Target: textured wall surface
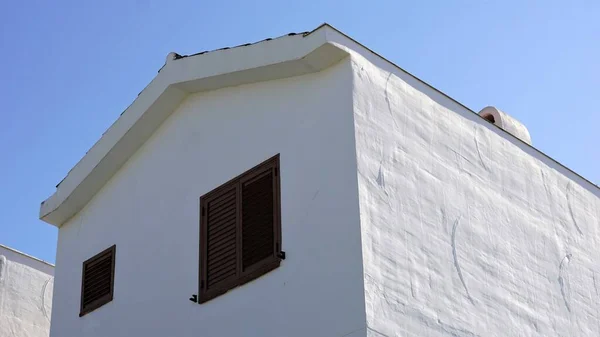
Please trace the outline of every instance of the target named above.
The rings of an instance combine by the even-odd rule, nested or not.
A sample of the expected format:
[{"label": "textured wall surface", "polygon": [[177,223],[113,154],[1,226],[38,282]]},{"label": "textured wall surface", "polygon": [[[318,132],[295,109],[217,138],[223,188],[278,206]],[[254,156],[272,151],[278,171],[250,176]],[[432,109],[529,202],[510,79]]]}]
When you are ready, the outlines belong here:
[{"label": "textured wall surface", "polygon": [[[360,337],[425,336],[600,336],[600,252],[600,190],[552,160],[341,35],[329,37],[353,55],[321,73],[212,91],[189,96],[83,209],[59,229],[54,310],[51,337],[162,336]],[[198,197],[275,154],[281,153],[283,248],[288,257],[278,269],[201,306],[187,300],[198,287]],[[81,262],[115,243],[117,247],[114,301],[83,317],[79,317]]]},{"label": "textured wall surface", "polygon": [[[304,336],[319,337],[364,335],[365,317],[355,153],[352,114],[352,72],[348,59],[322,72],[293,78],[234,87],[189,96],[82,211],[59,229],[55,297],[51,333],[51,337],[188,336],[236,336],[287,337]],[[282,247],[288,256],[278,269],[202,305],[187,300],[198,288],[199,197],[214,188],[277,153],[281,155]],[[114,298],[112,302],[80,318],[79,314],[81,267],[83,261],[113,244],[117,245]]]},{"label": "textured wall surface", "polygon": [[53,280],[54,266],[35,259],[0,245],[0,337],[47,337],[49,334],[52,303]]},{"label": "textured wall surface", "polygon": [[369,60],[353,54],[354,82],[354,101],[368,336],[390,336],[600,336],[600,331],[600,196],[598,189],[469,111],[389,64],[373,57]]}]

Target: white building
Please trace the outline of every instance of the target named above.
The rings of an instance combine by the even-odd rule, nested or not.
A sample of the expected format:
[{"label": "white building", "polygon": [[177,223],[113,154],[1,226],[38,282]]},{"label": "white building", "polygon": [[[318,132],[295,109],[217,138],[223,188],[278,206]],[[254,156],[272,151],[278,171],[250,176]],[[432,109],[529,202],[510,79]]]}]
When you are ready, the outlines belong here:
[{"label": "white building", "polygon": [[50,328],[50,318],[52,306],[52,298],[54,266],[50,264],[0,244],[0,337],[48,337]]},{"label": "white building", "polygon": [[[51,337],[157,336],[260,337],[459,336],[600,336],[600,252],[600,188],[533,148],[526,127],[492,107],[484,109],[481,116],[326,24],[313,31],[185,57],[171,53],[157,76],[64,179],[54,194],[41,205],[40,219],[59,227],[55,295]],[[271,158],[267,163],[243,176],[239,175]]]}]

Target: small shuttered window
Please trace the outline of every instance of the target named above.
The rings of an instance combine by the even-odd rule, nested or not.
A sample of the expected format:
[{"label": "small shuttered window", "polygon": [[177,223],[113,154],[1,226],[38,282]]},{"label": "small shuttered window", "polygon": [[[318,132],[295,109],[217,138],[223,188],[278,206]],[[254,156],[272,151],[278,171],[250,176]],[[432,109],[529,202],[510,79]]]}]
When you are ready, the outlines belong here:
[{"label": "small shuttered window", "polygon": [[278,267],[282,256],[281,249],[281,242],[279,156],[277,155],[210,192],[200,198],[201,215],[200,224],[200,276],[199,303],[203,303],[231,289],[256,278]]},{"label": "small shuttered window", "polygon": [[83,263],[80,312],[80,317],[113,300],[115,262],[116,246],[114,245],[84,262]]}]

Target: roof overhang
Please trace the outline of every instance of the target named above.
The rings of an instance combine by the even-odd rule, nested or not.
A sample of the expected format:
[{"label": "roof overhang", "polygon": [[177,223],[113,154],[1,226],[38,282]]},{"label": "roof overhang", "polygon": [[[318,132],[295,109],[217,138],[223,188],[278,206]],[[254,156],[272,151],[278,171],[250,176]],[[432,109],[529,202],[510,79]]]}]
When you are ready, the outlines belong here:
[{"label": "roof overhang", "polygon": [[339,40],[340,32],[325,24],[308,33],[284,36],[279,38],[266,40],[253,44],[184,57],[171,53],[168,57],[165,65],[158,74],[100,139],[74,167],[57,187],[54,194],[40,204],[40,219],[59,227],[82,209],[119,169],[152,134],[189,94],[233,86],[283,78],[318,72],[335,64],[347,56],[347,51],[332,40],[334,34]]}]

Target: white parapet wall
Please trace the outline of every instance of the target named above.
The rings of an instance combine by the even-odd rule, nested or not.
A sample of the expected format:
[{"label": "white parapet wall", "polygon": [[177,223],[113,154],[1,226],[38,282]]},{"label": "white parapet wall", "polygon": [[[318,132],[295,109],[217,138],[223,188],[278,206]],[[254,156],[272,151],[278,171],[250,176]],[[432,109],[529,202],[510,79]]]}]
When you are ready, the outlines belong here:
[{"label": "white parapet wall", "polygon": [[394,66],[375,57],[367,58],[353,53],[354,82],[354,105],[362,239],[368,336],[379,337],[405,336],[458,337],[497,336],[600,336],[600,267],[598,263],[600,236],[600,189],[530,146],[530,138],[525,128],[505,114],[495,114],[495,125],[481,117]]},{"label": "white parapet wall", "polygon": [[52,301],[54,266],[50,264],[7,247],[0,244],[0,337],[45,337],[49,335]]}]

